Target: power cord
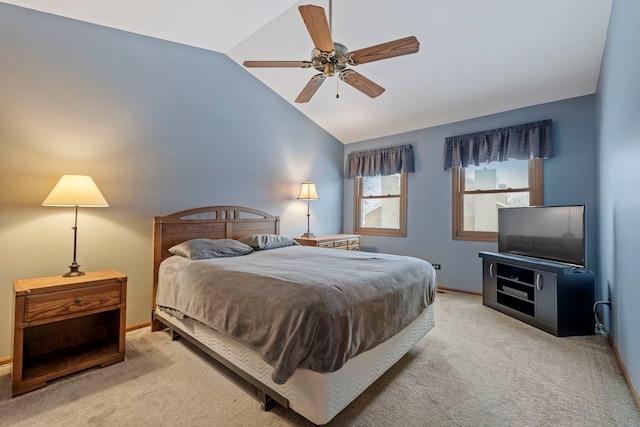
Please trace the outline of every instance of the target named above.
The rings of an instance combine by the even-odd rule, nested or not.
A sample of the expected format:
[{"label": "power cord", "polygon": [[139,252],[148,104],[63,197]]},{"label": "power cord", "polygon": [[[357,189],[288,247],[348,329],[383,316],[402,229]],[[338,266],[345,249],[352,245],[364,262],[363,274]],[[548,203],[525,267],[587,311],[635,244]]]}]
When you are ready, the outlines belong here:
[{"label": "power cord", "polygon": [[595,333],[607,336],[607,331],[602,322],[600,321],[597,310],[598,305],[602,304],[610,307],[611,305],[611,301],[609,300],[607,301],[598,301],[594,304],[593,309],[595,320]]}]

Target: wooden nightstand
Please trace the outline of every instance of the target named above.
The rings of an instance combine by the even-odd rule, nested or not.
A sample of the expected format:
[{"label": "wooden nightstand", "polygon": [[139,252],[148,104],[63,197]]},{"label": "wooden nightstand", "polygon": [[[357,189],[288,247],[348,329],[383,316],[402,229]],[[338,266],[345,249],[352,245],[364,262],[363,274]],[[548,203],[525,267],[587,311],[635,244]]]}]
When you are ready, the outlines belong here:
[{"label": "wooden nightstand", "polygon": [[68,277],[56,276],[14,281],[14,315],[12,379],[12,396],[17,396],[45,386],[47,381],[95,366],[103,367],[124,360],[125,349],[126,299],[127,277],[117,271],[107,270],[98,272],[91,272],[79,277]]},{"label": "wooden nightstand", "polygon": [[360,250],[360,236],[352,234],[335,234],[333,235],[318,236],[314,238],[295,238],[295,240],[302,245],[307,246],[314,246],[333,249],[350,250]]}]

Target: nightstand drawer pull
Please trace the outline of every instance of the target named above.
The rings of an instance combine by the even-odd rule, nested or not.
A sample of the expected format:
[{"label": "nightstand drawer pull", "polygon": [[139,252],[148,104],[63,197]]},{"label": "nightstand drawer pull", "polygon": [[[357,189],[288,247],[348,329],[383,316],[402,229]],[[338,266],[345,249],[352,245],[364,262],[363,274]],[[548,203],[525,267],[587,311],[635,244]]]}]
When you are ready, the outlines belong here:
[{"label": "nightstand drawer pull", "polygon": [[78,299],[77,297],[75,301],[76,303],[77,304],[81,304],[82,300],[82,299],[78,297]]}]

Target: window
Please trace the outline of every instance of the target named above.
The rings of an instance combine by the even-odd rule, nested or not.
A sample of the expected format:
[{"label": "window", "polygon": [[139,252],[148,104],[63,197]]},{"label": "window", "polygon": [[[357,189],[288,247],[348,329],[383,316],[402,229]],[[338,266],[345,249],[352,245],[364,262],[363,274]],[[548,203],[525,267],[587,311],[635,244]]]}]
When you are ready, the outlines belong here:
[{"label": "window", "polygon": [[541,205],[543,200],[542,187],[542,160],[538,159],[530,160],[510,160],[503,162],[493,162],[476,166],[458,167],[452,168],[453,232],[453,238],[461,240],[497,241],[498,221],[498,208]]},{"label": "window", "polygon": [[355,209],[354,232],[358,234],[393,236],[406,236],[406,203],[407,173],[400,173],[395,175],[356,177],[355,182]]}]

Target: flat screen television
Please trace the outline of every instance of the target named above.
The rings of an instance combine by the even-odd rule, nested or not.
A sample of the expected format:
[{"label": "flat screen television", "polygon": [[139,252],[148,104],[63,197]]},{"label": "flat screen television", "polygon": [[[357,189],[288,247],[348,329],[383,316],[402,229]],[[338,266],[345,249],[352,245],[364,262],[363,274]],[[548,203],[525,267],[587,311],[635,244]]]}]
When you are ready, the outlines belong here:
[{"label": "flat screen television", "polygon": [[503,208],[498,209],[498,252],[525,256],[560,262],[585,267],[586,242],[585,235],[585,210],[583,204],[573,206],[546,206]]}]

